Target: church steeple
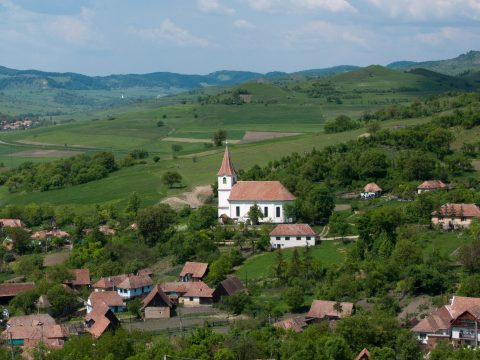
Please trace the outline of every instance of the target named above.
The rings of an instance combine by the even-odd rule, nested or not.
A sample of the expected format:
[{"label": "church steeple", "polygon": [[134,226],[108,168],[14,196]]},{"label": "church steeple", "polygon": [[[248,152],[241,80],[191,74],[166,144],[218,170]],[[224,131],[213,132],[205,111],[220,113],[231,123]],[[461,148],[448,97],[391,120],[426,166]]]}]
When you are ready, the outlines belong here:
[{"label": "church steeple", "polygon": [[217,174],[217,176],[223,176],[236,177],[236,173],[232,162],[230,156],[228,149],[228,145],[227,144],[224,154],[222,163],[220,168]]}]

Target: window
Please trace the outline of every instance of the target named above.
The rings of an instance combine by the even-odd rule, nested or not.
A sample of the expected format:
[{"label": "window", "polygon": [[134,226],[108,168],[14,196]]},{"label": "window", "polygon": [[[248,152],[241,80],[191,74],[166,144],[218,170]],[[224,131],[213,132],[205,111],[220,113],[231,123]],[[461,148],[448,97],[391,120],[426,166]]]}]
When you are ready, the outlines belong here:
[{"label": "window", "polygon": [[193,297],[189,297],[189,301],[193,301]]},{"label": "window", "polygon": [[227,178],[225,177],[223,177],[223,184],[227,184]]},{"label": "window", "polygon": [[299,236],[296,237],[297,240],[301,240],[301,237]]},{"label": "window", "polygon": [[291,237],[287,236],[285,238],[286,241],[290,240],[290,238]]},{"label": "window", "polygon": [[466,221],[466,217],[461,217],[461,221],[464,222]]},{"label": "window", "polygon": [[280,215],[281,211],[279,206],[277,206],[276,209],[276,216],[277,218],[281,216]]},{"label": "window", "polygon": [[236,206],[236,217],[240,217],[240,206]]},{"label": "window", "polygon": [[265,206],[264,209],[264,214],[262,214],[266,217],[268,217],[268,207]]},{"label": "window", "polygon": [[276,238],[277,241],[280,241],[281,239],[278,235]]},{"label": "window", "polygon": [[307,235],[306,240],[311,240],[311,238],[312,237],[308,236]]}]

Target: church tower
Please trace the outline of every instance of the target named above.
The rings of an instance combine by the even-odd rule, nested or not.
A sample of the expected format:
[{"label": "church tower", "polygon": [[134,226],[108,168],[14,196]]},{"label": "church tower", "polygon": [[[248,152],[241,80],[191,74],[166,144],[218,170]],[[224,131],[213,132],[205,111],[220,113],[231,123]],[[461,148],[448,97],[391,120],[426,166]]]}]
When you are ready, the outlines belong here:
[{"label": "church tower", "polygon": [[227,144],[225,151],[222,163],[220,168],[217,174],[218,184],[218,214],[219,218],[223,213],[231,217],[230,208],[228,200],[233,186],[234,186],[237,181],[237,177],[230,156]]}]

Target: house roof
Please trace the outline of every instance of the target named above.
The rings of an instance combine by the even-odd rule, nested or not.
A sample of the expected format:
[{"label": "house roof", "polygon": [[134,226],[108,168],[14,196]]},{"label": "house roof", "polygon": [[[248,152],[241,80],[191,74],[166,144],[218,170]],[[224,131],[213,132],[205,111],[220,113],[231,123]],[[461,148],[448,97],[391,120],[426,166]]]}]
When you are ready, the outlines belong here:
[{"label": "house roof", "polygon": [[427,180],[429,181],[425,181],[417,187],[417,189],[424,190],[429,190],[445,188],[447,186],[440,180]]},{"label": "house roof", "polygon": [[143,268],[145,269],[141,269],[137,271],[137,275],[142,276],[149,276],[153,275],[153,271],[149,268]]},{"label": "house roof", "polygon": [[0,219],[0,222],[1,226],[6,227],[21,228],[25,227],[25,224],[19,219]]},{"label": "house roof", "polygon": [[7,322],[8,326],[35,326],[41,323],[45,325],[55,325],[56,323],[53,317],[48,314],[34,314],[30,315],[16,316],[10,318]]},{"label": "house roof", "polygon": [[10,297],[15,296],[21,292],[22,292],[33,289],[35,286],[35,284],[31,282],[27,282],[29,283],[4,283],[0,284],[0,297]]},{"label": "house roof", "polygon": [[429,315],[423,319],[411,329],[415,332],[426,333],[434,333],[440,330],[445,330],[449,328],[452,317],[449,311],[446,306],[442,306]]},{"label": "house roof", "polygon": [[245,287],[242,283],[239,278],[235,276],[231,276],[226,279],[222,281],[221,281],[219,286],[222,286],[225,290],[228,295],[232,295],[238,292],[247,290],[246,289]]},{"label": "house roof", "polygon": [[159,285],[155,285],[152,290],[142,301],[142,309],[146,308],[155,297],[160,297],[160,298],[165,304],[167,306],[171,308],[172,304],[170,300],[166,294],[164,292]]},{"label": "house roof", "polygon": [[208,263],[190,262],[186,262],[180,274],[180,276],[185,276],[188,274],[192,274],[192,277],[198,278],[202,278],[205,275],[208,268]]},{"label": "house roof", "polygon": [[117,285],[118,288],[125,289],[134,289],[141,288],[143,287],[152,285],[153,283],[150,277],[146,275],[141,276],[133,275],[129,275],[128,277],[124,279],[121,283]]},{"label": "house roof", "polygon": [[95,308],[99,302],[103,302],[104,303],[110,307],[115,306],[124,306],[123,301],[116,291],[95,291],[90,294],[89,298],[91,305]]},{"label": "house roof", "polygon": [[370,355],[371,357],[369,350],[366,348],[364,348],[358,355],[355,359],[356,360],[361,360],[370,359]]},{"label": "house roof", "polygon": [[217,174],[217,176],[234,176],[236,173],[232,162],[230,156],[228,149],[228,145],[225,149],[225,150],[221,166]]},{"label": "house roof", "polygon": [[273,324],[276,327],[282,328],[286,330],[292,330],[296,332],[302,332],[308,325],[305,317],[297,317],[293,318],[288,318],[277,322]]},{"label": "house roof", "polygon": [[89,286],[91,283],[89,269],[75,269],[73,270],[74,278],[72,281],[72,285],[79,286]]},{"label": "house roof", "polygon": [[161,285],[161,289],[166,293],[170,293],[172,292],[176,293],[180,296],[194,296],[212,298],[214,290],[208,287],[208,285],[201,281],[196,282],[175,282],[165,283]]},{"label": "house roof", "polygon": [[111,323],[111,322],[107,315],[110,311],[110,316],[115,317],[115,316],[106,304],[100,301],[89,314],[86,315],[85,320],[88,322],[93,321],[93,325],[92,325],[86,329],[87,331],[96,337],[100,337],[107,329]]},{"label": "house roof", "polygon": [[452,318],[456,318],[457,317],[466,310],[475,310],[474,308],[480,307],[480,298],[469,297],[457,296],[453,296],[450,304],[445,306],[449,312]]},{"label": "house roof", "polygon": [[453,216],[462,217],[460,216],[467,217],[480,217],[480,209],[474,204],[452,204],[448,203],[441,206],[441,208],[437,211],[432,212],[432,215]]},{"label": "house roof", "polygon": [[290,193],[279,181],[238,181],[232,188],[230,195],[228,200],[233,201],[291,201],[295,200],[295,196]]},{"label": "house roof", "polygon": [[35,325],[25,325],[11,326],[1,334],[5,339],[9,339],[16,340],[23,339],[27,341],[38,341],[42,339],[48,339],[63,338],[67,337],[69,333],[67,327],[55,324],[45,324],[39,323]]},{"label": "house roof", "polygon": [[35,239],[43,239],[49,236],[63,238],[70,237],[70,234],[64,231],[57,229],[53,229],[55,230],[41,230],[34,233],[33,232],[32,238]]},{"label": "house roof", "polygon": [[105,289],[116,287],[129,276],[125,274],[124,274],[119,275],[106,277],[104,277],[97,281],[93,286],[94,288],[98,288]]},{"label": "house roof", "polygon": [[376,183],[372,182],[370,183],[368,183],[364,188],[364,192],[382,192],[382,190]]},{"label": "house roof", "polygon": [[287,236],[316,236],[315,231],[307,224],[279,224],[270,232],[270,236],[278,236],[282,235]]},{"label": "house roof", "polygon": [[334,309],[335,301],[313,300],[312,304],[308,313],[307,317],[317,318],[334,317],[343,318],[343,317],[351,315],[353,310],[353,303],[343,302],[340,303],[342,310],[341,312],[338,312]]}]

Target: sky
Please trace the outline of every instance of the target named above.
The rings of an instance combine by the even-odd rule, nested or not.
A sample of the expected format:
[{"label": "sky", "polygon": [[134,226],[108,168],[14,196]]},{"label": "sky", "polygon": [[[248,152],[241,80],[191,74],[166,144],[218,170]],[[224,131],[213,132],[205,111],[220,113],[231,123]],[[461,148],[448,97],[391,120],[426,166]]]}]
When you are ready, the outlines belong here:
[{"label": "sky", "polygon": [[89,75],[99,75],[166,71],[191,74],[204,74],[219,70],[243,70],[259,72],[280,71],[288,72],[346,64],[353,65],[387,64],[399,60],[421,61],[451,58],[471,50],[480,50],[480,0],[0,0],[0,65],[18,69],[34,69],[63,72],[77,72]]}]

